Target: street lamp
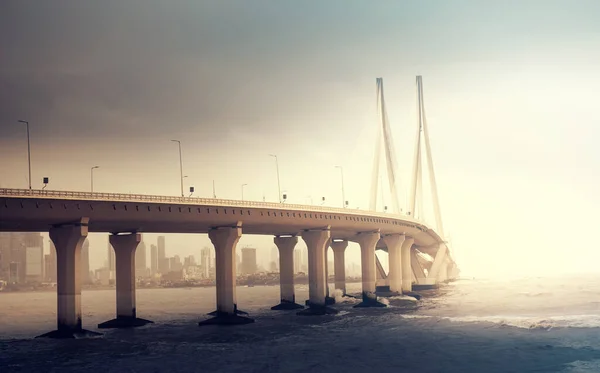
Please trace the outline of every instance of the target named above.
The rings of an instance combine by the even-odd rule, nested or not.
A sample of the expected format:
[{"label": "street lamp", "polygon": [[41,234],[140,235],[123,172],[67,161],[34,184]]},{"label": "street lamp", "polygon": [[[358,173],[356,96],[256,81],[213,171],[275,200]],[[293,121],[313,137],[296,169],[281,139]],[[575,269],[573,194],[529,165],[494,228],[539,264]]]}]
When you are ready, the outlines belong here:
[{"label": "street lamp", "polygon": [[343,208],[346,208],[346,204],[344,186],[343,167],[341,166],[335,166],[335,168],[339,168],[341,173],[341,178],[342,196],[342,202]]},{"label": "street lamp", "polygon": [[90,173],[90,177],[91,189],[92,194],[94,190],[93,189],[93,170],[99,168],[99,166],[93,166],[92,168],[91,166]]},{"label": "street lamp", "polygon": [[248,185],[249,184],[242,184],[241,187],[242,198],[241,199],[243,202],[244,198],[244,187]]},{"label": "street lamp", "polygon": [[173,142],[177,142],[179,147],[180,168],[181,187],[181,196],[184,197],[183,186],[183,180],[182,161],[182,156],[181,145],[181,141],[177,140],[170,140]]},{"label": "street lamp", "polygon": [[30,150],[30,143],[29,126],[29,122],[24,120],[18,120],[19,123],[22,123],[26,124],[27,132],[28,153],[28,163],[29,177],[28,181],[29,183],[29,187],[30,191],[32,189],[31,180],[31,169]]},{"label": "street lamp", "polygon": [[277,175],[278,189],[278,198],[280,203],[282,203],[281,195],[280,180],[279,172],[278,161],[277,155],[269,154],[269,156],[274,157],[276,162]]}]

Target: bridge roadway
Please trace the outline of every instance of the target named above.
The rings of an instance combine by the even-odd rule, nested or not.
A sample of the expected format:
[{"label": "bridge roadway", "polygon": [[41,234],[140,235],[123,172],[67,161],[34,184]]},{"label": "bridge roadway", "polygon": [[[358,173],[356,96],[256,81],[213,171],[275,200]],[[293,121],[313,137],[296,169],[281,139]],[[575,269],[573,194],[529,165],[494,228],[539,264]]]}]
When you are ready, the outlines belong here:
[{"label": "bridge roadway", "polygon": [[[410,292],[413,280],[421,284],[434,285],[450,278],[456,267],[443,240],[431,227],[408,216],[349,209],[277,203],[185,197],[157,196],[153,195],[10,189],[0,189],[0,231],[22,231],[49,232],[57,250],[58,284],[58,330],[47,334],[59,337],[82,333],[78,258],[81,246],[88,232],[108,232],[116,255],[117,307],[117,318],[99,326],[112,327],[144,325],[147,321],[136,317],[135,296],[134,252],[140,240],[140,233],[208,233],[215,247],[217,272],[217,306],[216,317],[207,321],[211,323],[237,323],[252,322],[249,318],[238,315],[235,293],[235,247],[242,233],[251,234],[273,235],[280,253],[281,303],[273,309],[302,308],[295,301],[293,285],[293,251],[299,235],[307,243],[309,264],[309,309],[299,312],[306,314],[321,314],[335,311],[325,305],[328,296],[326,282],[326,250],[330,245],[334,251],[336,288],[345,291],[344,253],[348,240],[360,243],[363,281],[363,306],[380,306],[375,293],[376,270],[375,251],[378,247],[390,253],[389,285],[391,293]],[[427,274],[417,268],[415,248],[435,258]]]}]

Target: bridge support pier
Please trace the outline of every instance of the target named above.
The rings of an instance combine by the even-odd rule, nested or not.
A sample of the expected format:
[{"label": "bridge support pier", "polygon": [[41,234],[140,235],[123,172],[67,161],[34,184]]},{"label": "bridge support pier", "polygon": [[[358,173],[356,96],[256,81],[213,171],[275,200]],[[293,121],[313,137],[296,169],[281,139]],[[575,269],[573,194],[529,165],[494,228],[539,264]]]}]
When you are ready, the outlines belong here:
[{"label": "bridge support pier", "polygon": [[51,228],[49,232],[50,238],[55,245],[57,257],[57,330],[39,336],[39,337],[58,338],[72,338],[84,336],[98,335],[101,334],[82,329],[81,299],[81,249],[88,233],[88,218],[82,218],[78,223],[71,225],[67,225]]},{"label": "bridge support pier", "polygon": [[353,307],[386,307],[386,305],[378,301],[377,302],[376,289],[376,273],[375,250],[377,243],[381,237],[379,232],[358,233],[356,240],[359,244],[361,249],[362,285],[362,302]]},{"label": "bridge support pier", "polygon": [[325,246],[324,254],[325,274],[325,284],[326,294],[325,301],[326,305],[331,305],[335,304],[335,298],[330,296],[329,277],[328,255],[328,251],[330,246],[331,241],[331,237]]},{"label": "bridge support pier", "polygon": [[281,303],[271,308],[273,310],[284,310],[303,309],[303,306],[295,302],[294,275],[294,268],[293,257],[294,249],[298,241],[298,237],[294,236],[290,237],[283,237],[275,236],[274,241],[279,251],[280,283],[280,293]]},{"label": "bridge support pier", "polygon": [[405,239],[405,234],[393,234],[384,236],[383,239],[387,247],[389,256],[389,276],[388,274],[390,292],[394,294],[402,294],[402,283],[403,279],[402,266],[401,249]]},{"label": "bridge support pier", "polygon": [[345,266],[345,251],[348,245],[348,241],[345,240],[341,241],[331,241],[331,247],[334,253],[334,267],[335,285],[335,289],[338,289],[342,291],[344,296],[346,296]]},{"label": "bridge support pier", "polygon": [[307,230],[302,233],[302,238],[306,243],[308,251],[308,265],[309,287],[309,299],[307,303],[308,309],[298,312],[298,315],[315,315],[334,314],[339,311],[326,306],[326,297],[327,293],[326,288],[327,284],[326,273],[325,252],[330,239],[330,231],[328,226],[327,229],[319,230]]},{"label": "bridge support pier", "polygon": [[102,323],[98,324],[98,328],[122,328],[142,326],[153,322],[148,320],[136,317],[136,289],[135,266],[135,252],[138,245],[141,240],[141,234],[137,233],[131,233],[122,235],[113,234],[109,236],[109,241],[115,253],[116,277],[116,318]]},{"label": "bridge support pier", "polygon": [[401,247],[401,255],[402,277],[402,281],[401,285],[403,293],[411,293],[412,289],[413,275],[411,261],[411,249],[414,242],[414,238],[406,237]]},{"label": "bridge support pier", "polygon": [[245,324],[255,322],[250,318],[238,315],[236,299],[236,257],[235,252],[236,246],[242,234],[241,221],[234,227],[224,227],[214,228],[209,231],[209,237],[215,248],[216,274],[216,293],[217,309],[214,318],[199,322],[199,326],[216,324],[225,325]]}]

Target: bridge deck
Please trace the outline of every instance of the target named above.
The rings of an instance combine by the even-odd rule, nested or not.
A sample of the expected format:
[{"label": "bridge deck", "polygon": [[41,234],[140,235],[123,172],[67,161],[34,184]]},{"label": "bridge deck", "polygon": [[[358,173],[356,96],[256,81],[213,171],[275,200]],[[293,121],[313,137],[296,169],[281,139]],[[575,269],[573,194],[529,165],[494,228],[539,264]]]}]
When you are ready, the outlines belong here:
[{"label": "bridge deck", "polygon": [[262,202],[182,197],[104,193],[71,192],[35,190],[0,189],[0,231],[47,231],[53,226],[75,221],[83,217],[89,217],[89,232],[121,232],[132,231],[158,233],[207,233],[211,227],[235,225],[240,220],[244,234],[296,234],[305,229],[317,229],[331,226],[332,238],[350,238],[358,232],[380,230],[381,234],[404,233],[415,238],[415,243],[421,247],[435,246],[442,241],[435,231],[408,216],[350,209]]}]

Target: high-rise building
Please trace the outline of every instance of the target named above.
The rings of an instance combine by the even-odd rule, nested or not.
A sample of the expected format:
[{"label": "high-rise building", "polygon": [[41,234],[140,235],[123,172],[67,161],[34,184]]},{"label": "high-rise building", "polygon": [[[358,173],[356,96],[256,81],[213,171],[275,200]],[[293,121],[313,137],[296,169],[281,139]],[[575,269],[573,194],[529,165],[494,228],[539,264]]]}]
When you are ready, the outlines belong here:
[{"label": "high-rise building", "polygon": [[[0,279],[6,280],[10,282],[14,282],[23,283],[27,281],[34,281],[39,282],[44,280],[44,268],[43,239],[40,233],[20,233],[0,233]],[[26,268],[29,261],[29,270]]]},{"label": "high-rise building", "polygon": [[22,271],[25,275],[22,281],[27,282],[43,282],[44,274],[44,267],[43,238],[40,233],[25,233],[23,237],[23,244],[25,248],[25,265]]},{"label": "high-rise building", "polygon": [[45,255],[45,281],[55,283],[57,280],[57,263],[56,250],[53,242],[49,239],[49,254]]},{"label": "high-rise building", "polygon": [[206,279],[210,277],[211,262],[211,249],[208,247],[204,247],[201,251],[200,265],[202,272],[202,274]]},{"label": "high-rise building", "polygon": [[114,250],[112,246],[109,241],[107,250],[108,256],[108,261],[107,266],[109,270],[109,271],[113,272],[116,270],[115,261],[115,255]]},{"label": "high-rise building", "polygon": [[250,275],[256,273],[257,269],[257,264],[256,249],[254,248],[246,247],[242,249],[242,257],[241,274],[246,275]]},{"label": "high-rise building", "polygon": [[170,272],[175,271],[180,271],[183,269],[183,265],[179,256],[178,255],[174,255],[176,256],[169,258],[170,260],[170,266],[169,270]]},{"label": "high-rise building", "polygon": [[271,261],[270,264],[269,268],[269,272],[275,273],[279,271],[278,268],[277,263],[275,261]]},{"label": "high-rise building", "polygon": [[184,267],[186,267],[186,268],[191,266],[195,266],[196,264],[195,256],[191,255],[184,258]]},{"label": "high-rise building", "polygon": [[10,251],[11,233],[5,232],[0,232],[0,279],[8,280],[9,276],[10,256]]},{"label": "high-rise building", "polygon": [[308,251],[307,249],[303,249],[302,251],[301,249],[301,259],[302,257],[301,264],[301,272],[306,273],[308,273]]},{"label": "high-rise building", "polygon": [[150,267],[152,275],[156,274],[158,271],[158,249],[156,245],[152,244],[151,245],[151,260]]},{"label": "high-rise building", "polygon": [[135,277],[142,277],[146,275],[146,245],[142,240],[138,245],[136,249],[135,256]]},{"label": "high-rise building", "polygon": [[331,277],[334,276],[334,261],[332,260],[327,262],[327,270],[326,272],[327,276]]},{"label": "high-rise building", "polygon": [[271,259],[269,264],[271,272],[275,272],[279,271],[279,254],[278,249],[276,246],[271,248]]},{"label": "high-rise building", "polygon": [[163,274],[169,272],[169,268],[168,261],[165,261],[166,257],[165,237],[163,236],[159,236],[157,241],[158,247],[158,271]]},{"label": "high-rise building", "polygon": [[[25,270],[25,282],[43,282],[44,278],[44,261],[43,246],[25,246],[26,253]],[[40,238],[40,244],[43,242]]]},{"label": "high-rise building", "polygon": [[164,275],[171,271],[171,258],[163,258],[159,263],[159,272]]},{"label": "high-rise building", "polygon": [[81,277],[81,284],[87,284],[91,283],[90,273],[89,256],[89,240],[86,238],[82,246],[81,253],[81,267],[80,271]]},{"label": "high-rise building", "polygon": [[302,253],[301,249],[298,249],[298,248],[294,250],[294,273],[297,273],[295,274],[302,272]]}]

